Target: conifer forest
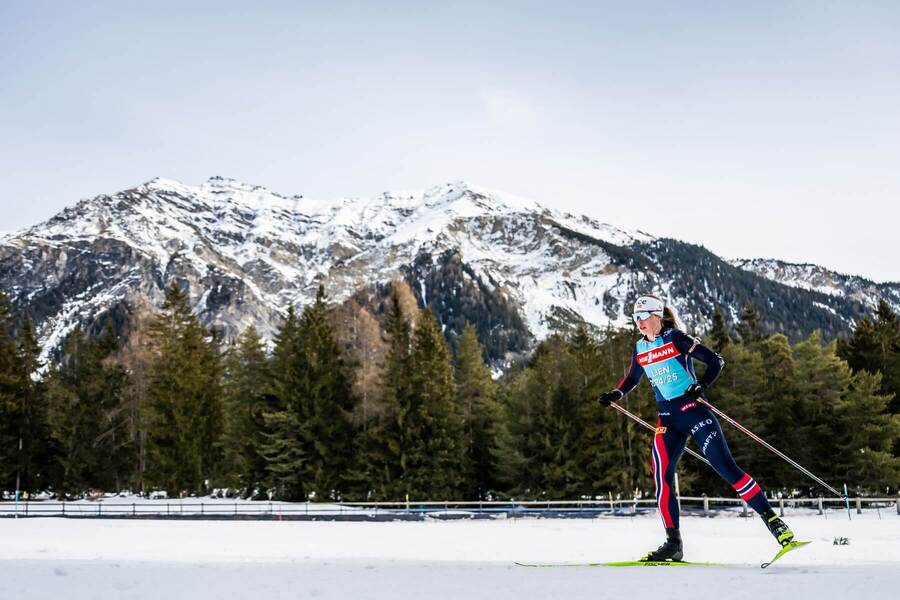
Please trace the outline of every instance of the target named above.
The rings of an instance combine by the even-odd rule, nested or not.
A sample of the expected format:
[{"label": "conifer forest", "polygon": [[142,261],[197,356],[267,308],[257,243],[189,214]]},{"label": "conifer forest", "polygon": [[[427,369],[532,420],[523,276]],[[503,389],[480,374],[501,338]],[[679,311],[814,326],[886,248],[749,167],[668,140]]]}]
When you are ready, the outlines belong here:
[{"label": "conifer forest", "polygon": [[[45,491],[61,499],[104,492],[165,490],[170,497],[227,491],[229,495],[258,499],[354,501],[521,499],[566,500],[654,495],[650,461],[651,433],[596,401],[599,395],[615,386],[629,367],[637,331],[579,329],[542,340],[522,364],[488,365],[482,339],[490,339],[471,324],[451,333],[428,309],[420,310],[407,286],[398,279],[377,312],[354,303],[329,304],[325,289],[302,311],[290,310],[269,345],[250,327],[233,343],[200,324],[179,286],[171,285],[161,310],[135,310],[127,339],[119,339],[111,326],[101,335],[72,331],[60,356],[43,365],[33,324],[0,294],[0,488],[8,498],[17,489],[28,496]],[[720,312],[701,340],[725,358],[724,372],[708,393],[711,402],[822,478],[863,495],[897,494],[900,476],[900,318],[883,302],[873,314],[860,318],[851,334],[827,342],[819,333],[793,343],[783,334],[763,334],[754,307],[747,305],[737,323],[727,323]],[[723,422],[722,426],[735,457],[768,490],[806,497],[826,493],[782,460]],[[694,457],[683,456],[679,472],[682,493],[732,496],[734,491]],[[657,406],[646,380],[620,404],[654,424]]]}]

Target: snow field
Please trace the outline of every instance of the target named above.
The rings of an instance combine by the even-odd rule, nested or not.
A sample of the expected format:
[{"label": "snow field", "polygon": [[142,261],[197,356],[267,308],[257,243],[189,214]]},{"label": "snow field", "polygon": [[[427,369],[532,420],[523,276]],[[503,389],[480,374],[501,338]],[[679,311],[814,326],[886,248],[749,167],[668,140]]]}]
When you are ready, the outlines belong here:
[{"label": "snow field", "polygon": [[[523,519],[372,523],[364,522],[176,521],[69,519],[0,519],[0,600],[17,597],[82,599],[235,598],[425,598],[429,600],[487,598],[657,598],[662,591],[669,598],[760,598],[760,594],[787,593],[793,598],[895,598],[900,585],[900,515],[883,511],[880,518],[872,511],[848,521],[845,513],[785,517],[800,538],[815,542],[762,571],[758,566],[778,550],[759,519],[689,517],[682,520],[687,560],[729,563],[728,567],[634,568],[569,568],[535,569],[513,566],[513,562],[593,562],[634,559],[662,541],[662,528],[657,517],[603,518],[589,520]],[[834,537],[849,537],[849,546],[833,546]]]}]

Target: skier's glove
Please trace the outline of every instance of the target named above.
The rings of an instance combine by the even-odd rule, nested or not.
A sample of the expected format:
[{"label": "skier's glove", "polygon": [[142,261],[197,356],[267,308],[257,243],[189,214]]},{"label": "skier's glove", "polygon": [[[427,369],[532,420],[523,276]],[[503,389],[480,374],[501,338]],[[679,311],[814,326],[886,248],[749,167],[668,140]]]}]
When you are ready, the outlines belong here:
[{"label": "skier's glove", "polygon": [[599,404],[605,407],[609,406],[611,402],[616,401],[622,398],[624,394],[620,389],[614,389],[601,395],[598,400]]},{"label": "skier's glove", "polygon": [[685,400],[695,400],[699,398],[705,391],[705,386],[700,383],[693,383],[685,390],[684,395]]}]

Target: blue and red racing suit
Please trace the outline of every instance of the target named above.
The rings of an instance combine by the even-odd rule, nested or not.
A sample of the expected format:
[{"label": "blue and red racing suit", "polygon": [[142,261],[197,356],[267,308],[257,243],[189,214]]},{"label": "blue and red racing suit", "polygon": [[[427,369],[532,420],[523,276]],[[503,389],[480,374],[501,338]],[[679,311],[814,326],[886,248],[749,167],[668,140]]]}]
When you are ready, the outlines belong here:
[{"label": "blue and red racing suit", "polygon": [[[674,491],[674,479],[676,467],[690,435],[718,474],[757,512],[762,514],[771,508],[761,488],[751,476],[738,467],[732,456],[719,423],[714,414],[702,404],[683,395],[691,384],[698,382],[706,388],[717,379],[724,365],[723,358],[695,338],[675,328],[665,328],[652,342],[643,337],[637,341],[629,372],[616,387],[626,395],[636,387],[642,376],[647,375],[656,397],[659,415],[652,451],[652,460],[658,506],[666,528],[679,528],[679,507]],[[697,379],[692,359],[697,359],[708,365],[701,379]]]}]

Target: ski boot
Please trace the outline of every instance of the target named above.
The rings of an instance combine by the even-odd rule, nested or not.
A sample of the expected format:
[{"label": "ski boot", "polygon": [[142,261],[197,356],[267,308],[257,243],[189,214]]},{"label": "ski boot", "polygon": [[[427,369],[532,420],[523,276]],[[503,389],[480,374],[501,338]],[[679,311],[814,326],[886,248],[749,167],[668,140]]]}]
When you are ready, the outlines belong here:
[{"label": "ski boot", "polygon": [[682,560],[683,556],[683,547],[679,529],[675,528],[666,528],[667,541],[656,550],[651,552],[641,559],[641,562],[660,562],[671,561],[678,562]]},{"label": "ski boot", "polygon": [[781,546],[786,546],[792,542],[794,535],[787,525],[777,515],[771,508],[761,516],[769,530]]}]

